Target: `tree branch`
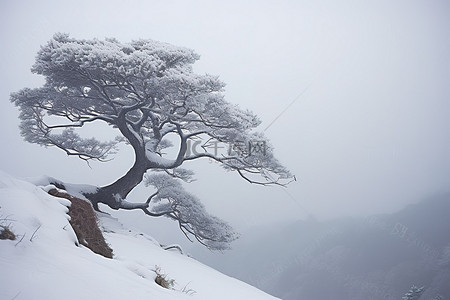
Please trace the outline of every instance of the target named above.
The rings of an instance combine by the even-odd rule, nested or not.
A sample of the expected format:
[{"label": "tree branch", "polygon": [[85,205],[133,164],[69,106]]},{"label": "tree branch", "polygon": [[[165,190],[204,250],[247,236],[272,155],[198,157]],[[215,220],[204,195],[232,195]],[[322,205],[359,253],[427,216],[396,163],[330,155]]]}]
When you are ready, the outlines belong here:
[{"label": "tree branch", "polygon": [[52,125],[46,125],[46,128],[51,129],[63,128],[74,127],[81,127],[85,125],[85,123],[88,123],[93,122],[97,120],[101,120],[106,122],[109,124],[114,124],[114,120],[113,118],[109,118],[105,116],[96,116],[94,117],[82,120],[77,121],[75,124]]}]

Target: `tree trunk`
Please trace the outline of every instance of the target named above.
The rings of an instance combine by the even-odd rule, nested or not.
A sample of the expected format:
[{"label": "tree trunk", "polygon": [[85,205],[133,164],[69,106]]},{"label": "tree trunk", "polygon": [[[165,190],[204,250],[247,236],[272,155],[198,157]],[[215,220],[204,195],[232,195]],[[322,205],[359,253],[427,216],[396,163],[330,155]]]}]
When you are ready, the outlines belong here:
[{"label": "tree trunk", "polygon": [[92,203],[95,210],[99,211],[98,203],[103,203],[107,205],[113,209],[120,209],[120,204],[117,200],[117,198],[122,199],[126,199],[127,195],[143,180],[143,176],[148,169],[148,161],[141,156],[136,158],[135,162],[131,169],[122,177],[113,183],[109,185],[99,188],[96,193],[89,194],[85,194],[86,198],[88,198]]},{"label": "tree trunk", "polygon": [[135,156],[135,162],[131,169],[127,173],[112,184],[99,188],[96,193],[85,195],[92,203],[95,210],[99,211],[98,203],[103,203],[114,209],[120,209],[120,204],[117,198],[122,199],[126,199],[127,195],[143,180],[143,176],[149,168],[149,163],[145,154],[145,148],[129,129],[124,118],[118,120],[116,125],[125,138],[129,141],[134,150]]}]

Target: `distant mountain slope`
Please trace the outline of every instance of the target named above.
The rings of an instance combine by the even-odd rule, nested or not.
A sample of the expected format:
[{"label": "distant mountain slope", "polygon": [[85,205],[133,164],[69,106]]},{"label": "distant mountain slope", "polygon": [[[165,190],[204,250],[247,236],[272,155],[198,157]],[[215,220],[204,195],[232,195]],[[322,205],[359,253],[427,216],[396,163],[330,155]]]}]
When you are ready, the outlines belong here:
[{"label": "distant mountain slope", "polygon": [[[421,299],[431,299],[439,294],[445,299],[450,299],[450,195],[441,195],[406,208],[396,213],[372,216],[364,219],[348,218],[328,222],[302,221],[292,224],[269,228],[259,228],[246,235],[256,237],[252,240],[243,235],[243,241],[236,243],[234,251],[226,255],[217,262],[214,257],[206,258],[207,263],[226,273],[243,280],[285,300],[310,299],[324,300],[401,299],[412,285],[425,286],[426,290]],[[204,255],[198,250],[199,257]]]},{"label": "distant mountain slope", "polygon": [[[1,229],[8,227],[16,236],[15,240],[0,240],[0,299],[78,299],[153,299],[157,300],[176,299],[203,299],[208,300],[235,299],[239,300],[256,299],[267,300],[275,298],[242,282],[224,275],[176,251],[163,250],[157,242],[149,236],[126,229],[115,219],[101,213],[99,222],[105,230],[104,234],[113,251],[114,259],[109,259],[94,253],[83,246],[75,247],[76,235],[69,224],[67,213],[68,200],[52,197],[37,186],[11,177],[0,172],[0,221]],[[158,272],[169,280],[174,279],[173,289],[166,289],[156,284],[155,279]]]}]

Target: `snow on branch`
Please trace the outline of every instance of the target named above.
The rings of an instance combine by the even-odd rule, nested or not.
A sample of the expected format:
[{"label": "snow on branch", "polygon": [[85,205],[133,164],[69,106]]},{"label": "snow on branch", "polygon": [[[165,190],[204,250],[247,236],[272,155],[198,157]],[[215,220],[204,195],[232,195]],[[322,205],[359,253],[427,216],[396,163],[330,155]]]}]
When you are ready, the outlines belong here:
[{"label": "snow on branch", "polygon": [[181,182],[169,175],[162,173],[157,173],[146,176],[145,180],[146,186],[150,185],[157,189],[157,194],[153,200],[154,204],[152,208],[153,213],[162,213],[166,216],[177,221],[181,229],[188,239],[192,236],[207,247],[214,250],[224,250],[229,248],[229,243],[239,237],[228,224],[218,218],[207,213],[204,207],[196,197],[184,190]]},{"label": "snow on branch", "polygon": [[50,143],[62,149],[69,155],[76,155],[85,160],[92,159],[102,160],[106,159],[107,155],[114,153],[115,147],[117,143],[116,141],[104,142],[99,141],[95,138],[83,139],[71,128],[65,130],[60,134],[51,134],[47,135],[47,138]]}]

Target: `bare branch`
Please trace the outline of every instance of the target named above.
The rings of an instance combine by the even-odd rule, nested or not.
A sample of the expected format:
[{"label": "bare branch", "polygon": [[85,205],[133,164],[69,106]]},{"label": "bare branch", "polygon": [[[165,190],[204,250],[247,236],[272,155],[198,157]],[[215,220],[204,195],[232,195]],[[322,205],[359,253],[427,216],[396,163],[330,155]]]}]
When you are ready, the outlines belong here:
[{"label": "bare branch", "polygon": [[49,129],[65,128],[72,127],[81,127],[85,125],[86,123],[90,123],[95,121],[97,120],[101,120],[106,122],[110,124],[114,124],[114,122],[115,122],[113,118],[109,118],[104,116],[97,116],[86,119],[82,119],[80,120],[75,123],[71,124],[51,125],[49,125],[45,126]]}]

